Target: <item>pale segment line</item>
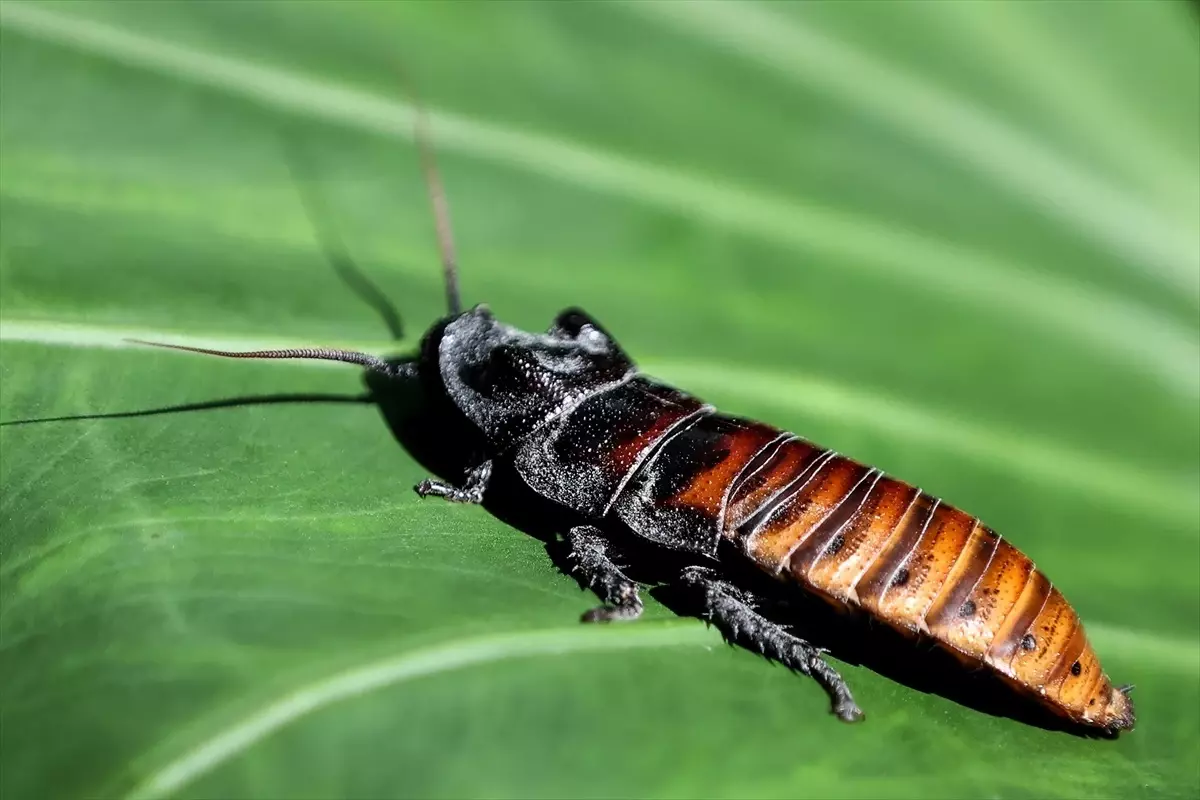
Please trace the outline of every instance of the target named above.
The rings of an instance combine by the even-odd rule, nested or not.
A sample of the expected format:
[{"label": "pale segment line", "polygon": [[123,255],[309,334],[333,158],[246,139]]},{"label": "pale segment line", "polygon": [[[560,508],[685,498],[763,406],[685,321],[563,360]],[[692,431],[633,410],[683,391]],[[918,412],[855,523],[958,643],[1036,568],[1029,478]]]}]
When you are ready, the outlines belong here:
[{"label": "pale segment line", "polygon": [[720,642],[718,635],[697,624],[646,622],[613,630],[589,626],[493,635],[412,651],[340,672],[291,692],[214,735],[151,774],[127,795],[132,800],[168,797],[242,753],[280,729],[322,708],[405,682],[486,663],[522,658],[686,646],[713,646]]},{"label": "pale segment line", "polygon": [[712,43],[731,54],[783,77],[842,99],[900,131],[955,158],[985,178],[1012,191],[1070,227],[1083,238],[1098,242],[1200,303],[1200,231],[1177,228],[1152,209],[1012,127],[983,108],[893,64],[884,63],[850,43],[802,23],[796,14],[788,17],[746,2],[665,3],[623,1],[624,5]]},{"label": "pale segment line", "polygon": [[[1200,346],[1193,330],[1133,302],[981,253],[922,236],[916,232],[750,190],[703,176],[696,177],[558,139],[532,134],[442,112],[430,112],[437,146],[731,228],[805,253],[838,257],[841,267],[862,270],[896,283],[914,283],[949,300],[967,302],[985,310],[1000,309],[1103,350],[1177,391],[1200,395]],[[247,98],[292,113],[308,115],[369,132],[410,139],[413,111],[404,103],[275,68],[157,40],[118,28],[11,1],[0,3],[0,25],[32,37]]]},{"label": "pale segment line", "polygon": [[[1044,442],[1018,432],[999,430],[961,420],[890,397],[866,393],[813,376],[787,375],[729,365],[652,359],[643,365],[647,370],[700,394],[737,396],[772,405],[789,412],[829,419],[889,437],[937,447],[986,465],[1004,467],[1015,474],[1042,478],[1099,500],[1136,507],[1154,516],[1172,521],[1196,519],[1195,484],[1175,474],[1131,467],[1108,456]],[[24,342],[57,346],[116,349],[133,348],[162,353],[127,341],[134,338],[220,349],[264,349],[313,345],[349,347],[382,356],[393,354],[402,345],[373,343],[319,343],[265,338],[252,340],[142,329],[57,324],[0,318],[0,342]],[[263,368],[269,365],[346,369],[346,365],[320,361],[278,361],[247,362]],[[198,358],[202,356],[171,353],[171,357]]]}]

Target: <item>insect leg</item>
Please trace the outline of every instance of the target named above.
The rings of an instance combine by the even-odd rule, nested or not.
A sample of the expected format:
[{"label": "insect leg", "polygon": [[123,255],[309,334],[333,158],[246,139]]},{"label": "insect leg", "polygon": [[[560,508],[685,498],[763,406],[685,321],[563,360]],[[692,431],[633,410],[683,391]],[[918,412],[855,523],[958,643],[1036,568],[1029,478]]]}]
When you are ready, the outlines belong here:
[{"label": "insect leg", "polygon": [[578,526],[571,528],[566,537],[570,550],[569,558],[572,563],[572,572],[581,576],[588,585],[606,604],[587,611],[580,620],[587,622],[603,622],[633,620],[641,615],[643,608],[636,582],[630,580],[610,558],[608,541],[600,530],[592,526]]},{"label": "insect leg", "polygon": [[451,502],[477,504],[481,503],[491,476],[492,468],[492,460],[487,460],[469,471],[464,486],[460,488],[439,480],[429,479],[424,480],[413,489],[419,496],[424,497],[432,495],[442,497]]},{"label": "insect leg", "polygon": [[692,567],[685,570],[681,577],[684,582],[703,593],[704,615],[730,638],[751,645],[765,655],[778,661],[791,669],[814,678],[825,690],[831,699],[833,712],[844,721],[853,722],[864,718],[843,678],[823,660],[821,651],[790,633],[782,626],[767,619],[754,611],[750,596],[733,585],[718,579],[706,568]]}]

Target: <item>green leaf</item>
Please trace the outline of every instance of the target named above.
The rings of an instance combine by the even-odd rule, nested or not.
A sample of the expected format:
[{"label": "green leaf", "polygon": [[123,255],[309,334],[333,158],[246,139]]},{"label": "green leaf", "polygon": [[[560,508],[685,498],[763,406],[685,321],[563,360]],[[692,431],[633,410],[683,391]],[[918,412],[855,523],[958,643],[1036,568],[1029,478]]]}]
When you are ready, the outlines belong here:
[{"label": "green leaf", "polygon": [[[1200,789],[1200,414],[1200,59],[1193,8],[1183,3],[492,3],[6,3],[0,9],[0,656],[0,793],[7,797],[93,796],[1194,797]],[[1113,680],[1137,684],[1138,729],[1114,742],[1087,740],[988,715],[838,662],[869,718],[856,727],[836,723],[819,688],[651,602],[644,621],[602,629],[574,623],[594,600],[552,566],[541,543],[474,508],[418,501],[409,488],[427,474],[393,439],[352,368],[270,362],[228,362],[129,346],[126,336],[214,346],[347,345],[408,352],[443,307],[435,241],[413,146],[401,68],[427,101],[455,220],[465,295],[525,329],[541,329],[562,306],[586,305],[648,370],[738,414],[755,416],[882,467],[978,514],[1030,554],[1077,607]],[[399,306],[406,338],[392,344],[378,313],[329,266],[337,243]],[[292,170],[296,161],[329,229],[319,238]],[[296,393],[309,402],[218,403]]]}]

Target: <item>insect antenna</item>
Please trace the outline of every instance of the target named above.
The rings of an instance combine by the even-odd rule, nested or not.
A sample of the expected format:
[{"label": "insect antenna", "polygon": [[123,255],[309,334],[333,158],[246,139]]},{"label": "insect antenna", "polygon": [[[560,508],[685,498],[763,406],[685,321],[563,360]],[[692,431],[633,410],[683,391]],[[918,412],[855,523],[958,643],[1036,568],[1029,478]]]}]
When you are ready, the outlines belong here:
[{"label": "insect antenna", "polygon": [[147,341],[136,339],[130,339],[126,341],[149,346],[228,358],[255,359],[299,359],[336,361],[355,364],[366,367],[372,371],[388,374],[395,374],[399,369],[381,358],[362,352],[324,348],[305,348],[247,351],[228,351]]},{"label": "insect antenna", "polygon": [[417,146],[428,195],[432,208],[444,276],[446,296],[449,313],[454,317],[462,312],[457,273],[457,262],[453,239],[448,201],[441,181],[431,140],[427,115],[410,84],[407,88],[414,108],[414,137]]}]

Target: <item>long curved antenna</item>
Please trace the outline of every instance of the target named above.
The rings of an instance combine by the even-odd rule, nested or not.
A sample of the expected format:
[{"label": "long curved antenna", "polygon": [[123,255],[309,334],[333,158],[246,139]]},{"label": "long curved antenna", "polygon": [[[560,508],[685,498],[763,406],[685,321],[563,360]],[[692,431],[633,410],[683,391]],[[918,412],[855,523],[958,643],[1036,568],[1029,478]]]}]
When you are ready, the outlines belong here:
[{"label": "long curved antenna", "polygon": [[431,141],[427,114],[410,85],[407,90],[412,100],[414,111],[414,136],[418,149],[428,195],[432,207],[443,269],[448,310],[453,317],[459,315],[462,310],[458,284],[456,255],[453,240],[448,202],[442,185]]},{"label": "long curved antenna", "polygon": [[132,339],[126,341],[149,346],[228,358],[255,359],[299,359],[336,361],[361,365],[373,371],[388,374],[396,372],[395,368],[385,360],[366,353],[325,348],[308,348],[252,351],[226,351]]}]

